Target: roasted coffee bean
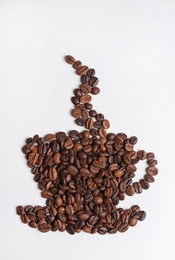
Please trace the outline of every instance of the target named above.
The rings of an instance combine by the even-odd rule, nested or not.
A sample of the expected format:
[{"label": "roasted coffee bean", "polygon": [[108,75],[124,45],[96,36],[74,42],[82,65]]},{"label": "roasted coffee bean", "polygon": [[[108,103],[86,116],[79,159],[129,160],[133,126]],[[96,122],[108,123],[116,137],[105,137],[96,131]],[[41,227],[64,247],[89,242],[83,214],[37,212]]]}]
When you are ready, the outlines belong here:
[{"label": "roasted coffee bean", "polygon": [[106,129],[108,129],[110,126],[110,122],[108,120],[104,119],[102,122],[102,126]]},{"label": "roasted coffee bean", "polygon": [[83,75],[81,78],[81,82],[84,84],[88,83],[88,82],[90,79],[90,77],[86,75]]},{"label": "roasted coffee bean", "polygon": [[129,142],[134,145],[138,142],[138,140],[136,136],[133,136],[129,138]]},{"label": "roasted coffee bean", "polygon": [[67,225],[66,230],[70,235],[74,235],[75,233],[75,231],[72,225]]},{"label": "roasted coffee bean", "polygon": [[52,134],[47,134],[44,138],[45,141],[48,142],[52,142],[55,138],[56,137]]},{"label": "roasted coffee bean", "polygon": [[129,227],[130,226],[126,223],[122,224],[121,224],[118,229],[119,232],[123,232],[122,233],[127,231]]},{"label": "roasted coffee bean", "polygon": [[137,152],[137,157],[141,160],[145,160],[146,158],[146,152],[142,150],[141,150]]},{"label": "roasted coffee bean", "polygon": [[138,220],[139,219],[134,218],[130,218],[129,221],[129,226],[133,227],[134,226],[137,224]]},{"label": "roasted coffee bean", "polygon": [[[91,86],[86,83],[87,84],[82,84],[80,87],[81,92],[85,94],[89,94],[91,91]],[[80,96],[80,101],[83,103],[88,103],[86,102],[82,102],[81,100],[83,96],[81,98]]]},{"label": "roasted coffee bean", "polygon": [[148,183],[145,179],[141,179],[140,182],[142,188],[146,190],[149,188],[149,181]]},{"label": "roasted coffee bean", "polygon": [[81,76],[87,74],[88,70],[88,67],[86,66],[80,66],[80,67],[76,69],[77,74]]},{"label": "roasted coffee bean", "polygon": [[89,69],[87,73],[88,76],[90,77],[94,77],[95,73],[95,70],[93,69]]},{"label": "roasted coffee bean", "polygon": [[22,206],[18,206],[16,209],[17,214],[20,215],[24,215],[25,213],[24,207]]},{"label": "roasted coffee bean", "polygon": [[35,221],[31,221],[27,224],[32,228],[37,228],[38,226],[36,222]]},{"label": "roasted coffee bean", "polygon": [[100,80],[96,77],[91,77],[89,81],[89,85],[93,86],[91,87],[96,87],[99,81]]},{"label": "roasted coffee bean", "polygon": [[143,221],[146,217],[146,212],[144,211],[140,211],[138,212],[139,214],[139,221]]},{"label": "roasted coffee bean", "polygon": [[74,57],[70,56],[72,55],[67,55],[66,58],[66,62],[70,64],[73,64],[75,61]]},{"label": "roasted coffee bean", "polygon": [[73,108],[71,115],[72,113],[72,116],[76,118],[80,118],[81,116],[81,110],[75,108],[74,110]]},{"label": "roasted coffee bean", "polygon": [[150,183],[153,183],[155,180],[153,176],[148,173],[144,176],[146,181]]},{"label": "roasted coffee bean", "polygon": [[21,215],[21,221],[25,224],[27,224],[29,220],[29,218],[26,214],[22,214],[24,215]]},{"label": "roasted coffee bean", "polygon": [[43,233],[47,232],[51,230],[51,225],[47,223],[42,223],[44,224],[40,224],[38,227],[39,231],[43,232]]},{"label": "roasted coffee bean", "polygon": [[146,170],[148,174],[150,174],[152,176],[156,176],[158,173],[158,169],[155,167],[148,167]]},{"label": "roasted coffee bean", "polygon": [[76,69],[80,68],[82,64],[81,61],[77,60],[79,61],[75,61],[73,65],[73,68]]},{"label": "roasted coffee bean", "polygon": [[81,118],[77,118],[75,121],[77,125],[81,126],[85,126],[85,121],[86,123],[85,119]]},{"label": "roasted coffee bean", "polygon": [[103,198],[100,196],[96,196],[93,198],[93,202],[96,204],[102,204],[103,202]]},{"label": "roasted coffee bean", "polygon": [[99,94],[100,90],[98,87],[92,87],[91,92],[91,94],[95,95]]},{"label": "roasted coffee bean", "polygon": [[134,182],[133,185],[134,188],[136,193],[138,194],[142,192],[142,187],[140,183],[138,182]]}]

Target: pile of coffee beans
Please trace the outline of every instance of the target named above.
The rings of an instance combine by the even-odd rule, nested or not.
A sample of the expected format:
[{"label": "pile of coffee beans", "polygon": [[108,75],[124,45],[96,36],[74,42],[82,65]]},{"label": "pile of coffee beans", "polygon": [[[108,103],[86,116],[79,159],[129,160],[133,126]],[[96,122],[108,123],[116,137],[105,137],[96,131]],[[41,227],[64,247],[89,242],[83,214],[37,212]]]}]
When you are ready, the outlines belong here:
[{"label": "pile of coffee beans", "polygon": [[[26,144],[22,149],[27,159],[27,163],[41,192],[41,196],[46,199],[46,206],[34,206],[30,205],[17,207],[17,213],[20,217],[22,222],[42,232],[55,231],[66,231],[72,235],[83,231],[91,234],[98,233],[103,235],[107,233],[112,234],[118,232],[126,232],[128,228],[136,225],[138,221],[143,221],[147,214],[137,205],[132,206],[129,210],[118,207],[120,200],[125,200],[125,195],[131,196],[142,193],[143,190],[147,190],[154,181],[154,176],[158,174],[158,169],[156,168],[157,160],[152,152],[147,153],[143,150],[135,151],[134,146],[138,141],[136,136],[127,137],[124,133],[115,134],[107,131],[110,126],[110,122],[100,113],[93,109],[91,102],[92,98],[91,95],[99,94],[100,90],[97,86],[99,81],[95,74],[95,70],[84,65],[78,60],[76,61],[72,56],[68,55],[66,61],[71,64],[81,78],[81,83],[80,87],[74,90],[74,96],[71,98],[74,108],[71,113],[75,120],[76,124],[85,128],[81,133],[76,130],[72,130],[67,134],[62,131],[52,134],[47,134],[44,138],[37,135],[26,140]],[[137,168],[136,165],[141,160],[146,160],[148,166],[146,169],[145,175],[139,182],[133,182]]]}]

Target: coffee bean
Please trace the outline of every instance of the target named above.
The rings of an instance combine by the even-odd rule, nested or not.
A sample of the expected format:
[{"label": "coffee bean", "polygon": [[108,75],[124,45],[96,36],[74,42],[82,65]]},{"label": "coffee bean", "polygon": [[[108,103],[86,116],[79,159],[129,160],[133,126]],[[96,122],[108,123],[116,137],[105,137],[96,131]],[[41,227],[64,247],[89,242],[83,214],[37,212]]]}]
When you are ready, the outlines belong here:
[{"label": "coffee bean", "polygon": [[21,214],[21,221],[25,224],[27,224],[29,220],[29,217],[27,215],[23,214],[22,216]]},{"label": "coffee bean", "polygon": [[91,92],[94,96],[95,95],[99,94],[100,90],[98,87],[92,87]]},{"label": "coffee bean", "polygon": [[144,211],[140,211],[138,212],[139,214],[139,221],[143,221],[146,217],[146,212]]},{"label": "coffee bean", "polygon": [[97,83],[98,85],[99,79],[96,77],[91,77],[89,81],[89,85],[93,86],[91,87],[96,87]]},{"label": "coffee bean", "polygon": [[82,75],[84,76],[81,76],[81,82],[84,84],[88,83],[90,79],[90,77],[86,75]]},{"label": "coffee bean", "polygon": [[153,175],[151,176],[156,176],[158,173],[158,169],[155,167],[148,167],[146,170],[148,174]]},{"label": "coffee bean", "polygon": [[16,209],[17,214],[20,215],[24,215],[25,214],[24,207],[22,206],[18,206]]},{"label": "coffee bean", "polygon": [[153,183],[155,180],[153,176],[148,173],[144,176],[146,181],[150,183]]},{"label": "coffee bean", "polygon": [[84,103],[88,103],[91,102],[91,98],[92,99],[90,95],[87,94],[80,97],[80,102]]},{"label": "coffee bean", "polygon": [[47,134],[44,138],[45,141],[48,142],[52,142],[55,138],[56,137],[52,134]]},{"label": "coffee bean", "polygon": [[81,116],[81,110],[75,108],[75,109],[72,110],[72,113],[71,113],[74,118],[80,118]]},{"label": "coffee bean", "polygon": [[93,202],[96,204],[102,204],[103,202],[103,198],[100,196],[96,196],[93,198]]},{"label": "coffee bean", "polygon": [[[91,93],[91,86],[86,83],[87,84],[82,84],[80,87],[81,92],[85,94],[87,94]],[[83,103],[84,103],[84,102],[83,101]]]},{"label": "coffee bean", "polygon": [[88,118],[85,125],[87,129],[91,129],[90,130],[93,128],[94,123],[92,118]]},{"label": "coffee bean", "polygon": [[130,218],[129,221],[129,226],[133,227],[134,226],[137,224],[138,220],[139,219],[134,218]]},{"label": "coffee bean", "polygon": [[93,69],[89,69],[87,73],[88,76],[90,77],[94,77],[95,73],[95,70]]},{"label": "coffee bean", "polygon": [[145,179],[141,179],[140,182],[142,188],[146,190],[149,188],[149,181],[148,183]]},{"label": "coffee bean", "polygon": [[31,221],[27,224],[32,228],[37,228],[38,226],[36,222],[35,221]]},{"label": "coffee bean", "polygon": [[75,61],[73,65],[73,68],[76,69],[80,68],[82,64],[81,61],[77,60],[79,61]]},{"label": "coffee bean", "polygon": [[86,66],[80,66],[80,67],[76,69],[77,74],[81,76],[87,74],[88,70],[88,67]]},{"label": "coffee bean", "polygon": [[141,150],[137,152],[137,157],[141,160],[145,160],[146,158],[146,152],[142,150]]},{"label": "coffee bean", "polygon": [[142,187],[140,183],[138,182],[134,182],[133,185],[134,188],[136,193],[138,194],[142,192]]},{"label": "coffee bean", "polygon": [[106,129],[108,129],[110,126],[110,122],[108,120],[104,119],[102,122],[102,126]]},{"label": "coffee bean", "polygon": [[122,233],[127,231],[129,227],[130,226],[126,223],[127,224],[121,224],[118,229],[119,232],[123,232]]},{"label": "coffee bean", "polygon": [[93,106],[92,105],[91,103],[85,103],[84,105],[86,109],[91,110]]},{"label": "coffee bean", "polygon": [[59,164],[60,163],[60,159],[61,155],[60,153],[55,153],[53,157],[54,162],[55,164]]},{"label": "coffee bean", "polygon": [[135,194],[135,190],[133,186],[129,185],[126,189],[126,194],[129,196],[133,196]]},{"label": "coffee bean", "polygon": [[85,119],[81,118],[77,118],[75,121],[77,125],[81,126],[85,126],[85,121],[86,123]]},{"label": "coffee bean", "polygon": [[38,227],[39,231],[43,232],[43,233],[47,232],[51,230],[51,225],[47,223],[42,223],[44,224],[40,224]]},{"label": "coffee bean", "polygon": [[67,55],[66,58],[66,62],[70,64],[73,64],[75,61],[74,57],[70,56],[72,55]]}]

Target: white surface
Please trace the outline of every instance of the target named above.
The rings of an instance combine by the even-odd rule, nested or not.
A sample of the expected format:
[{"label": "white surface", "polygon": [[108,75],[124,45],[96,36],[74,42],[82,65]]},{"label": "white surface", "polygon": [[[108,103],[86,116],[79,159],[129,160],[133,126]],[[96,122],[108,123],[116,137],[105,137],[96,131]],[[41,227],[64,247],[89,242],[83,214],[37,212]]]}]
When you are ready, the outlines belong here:
[{"label": "white surface", "polygon": [[[1,238],[0,259],[6,260],[13,259],[43,259],[101,260],[108,259],[134,260],[139,259],[164,259],[171,260],[175,259],[175,251],[174,247],[175,235],[174,218],[175,212],[174,203],[175,193],[174,189],[175,177],[174,167],[175,127],[175,29],[175,0],[140,0],[136,1],[102,0],[63,0],[34,1],[12,0],[0,0],[0,111],[1,115],[0,132],[0,198],[1,202],[0,229]],[[79,80],[70,66],[63,61],[66,54],[71,54],[84,63],[95,68],[100,81],[101,93],[93,99],[94,108],[104,113],[111,123],[110,131],[127,133],[129,137],[135,134],[139,139],[136,149],[142,148],[155,153],[159,162],[159,174],[149,190],[124,201],[121,206],[128,207],[138,203],[147,213],[147,219],[123,234],[109,235],[90,235],[83,233],[71,236],[66,233],[52,232],[43,234],[21,223],[15,212],[16,206],[20,204],[44,205],[46,201],[42,199],[21,151],[25,138],[37,133],[42,136],[50,132],[54,133],[60,130],[80,129],[74,123],[69,111],[73,108],[70,99],[74,88],[78,86]],[[142,176],[142,170],[138,170],[138,178]]]}]

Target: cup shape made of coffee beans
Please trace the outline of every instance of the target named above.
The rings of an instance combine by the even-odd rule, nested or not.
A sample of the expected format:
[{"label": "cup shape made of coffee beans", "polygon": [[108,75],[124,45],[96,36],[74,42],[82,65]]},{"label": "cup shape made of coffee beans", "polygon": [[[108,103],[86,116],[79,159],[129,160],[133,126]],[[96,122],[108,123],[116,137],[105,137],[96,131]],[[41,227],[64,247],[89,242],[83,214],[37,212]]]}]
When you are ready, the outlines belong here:
[{"label": "cup shape made of coffee beans", "polygon": [[[17,207],[17,214],[20,215],[21,221],[32,228],[37,228],[40,232],[57,231],[66,231],[72,235],[81,231],[92,234],[98,233],[102,235],[107,233],[112,234],[119,232],[124,232],[136,225],[138,221],[143,221],[147,215],[138,205],[134,205],[129,209],[124,209],[119,206],[120,200],[124,200],[126,195],[131,196],[142,193],[143,190],[147,190],[154,181],[154,176],[158,174],[157,163],[154,153],[150,152],[147,153],[143,150],[135,151],[134,146],[138,141],[136,136],[129,137],[124,133],[112,133],[106,131],[110,127],[110,123],[103,114],[94,110],[91,101],[93,95],[99,94],[100,90],[97,86],[99,82],[94,69],[82,64],[80,60],[75,60],[71,55],[67,55],[66,60],[75,70],[80,77],[81,84],[79,88],[74,89],[74,95],[71,99],[74,106],[71,113],[74,118],[77,125],[84,127],[83,131],[72,130],[67,134],[62,130],[54,134],[50,133],[42,137],[36,135],[27,139],[25,146],[21,149],[26,156],[27,164],[31,169],[33,175],[34,181],[38,183],[38,187],[41,191],[41,195],[46,201],[45,206],[34,206],[30,205]],[[141,160],[146,160],[147,164],[145,175],[140,181],[134,182],[133,179],[136,173],[136,164]]]}]

